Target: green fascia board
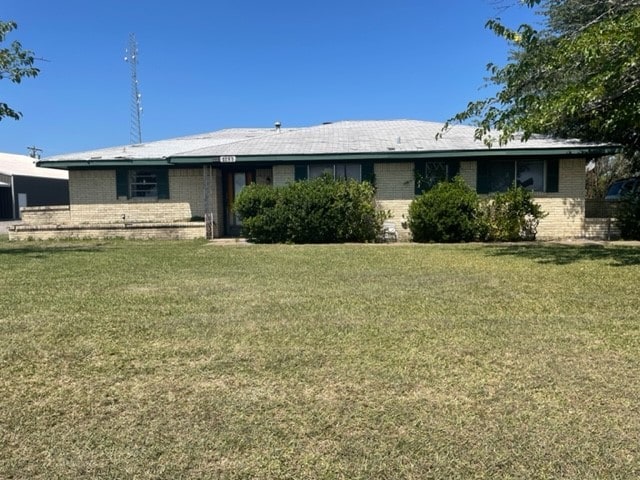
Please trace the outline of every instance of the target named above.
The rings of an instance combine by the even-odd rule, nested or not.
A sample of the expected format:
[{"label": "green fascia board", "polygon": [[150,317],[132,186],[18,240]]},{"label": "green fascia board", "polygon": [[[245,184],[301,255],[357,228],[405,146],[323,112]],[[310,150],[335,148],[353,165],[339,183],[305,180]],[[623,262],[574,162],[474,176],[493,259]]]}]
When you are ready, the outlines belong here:
[{"label": "green fascia board", "polygon": [[42,160],[37,162],[37,166],[48,168],[58,168],[62,169],[77,168],[94,168],[98,169],[106,167],[129,167],[162,166],[168,166],[172,165],[172,161],[167,158],[162,159],[100,159],[78,160],[70,160],[52,161]]},{"label": "green fascia board", "polygon": [[193,157],[177,157],[150,159],[101,159],[52,161],[42,160],[36,165],[43,167],[65,169],[82,168],[143,167],[147,166],[196,165],[214,165],[228,166],[259,163],[266,164],[332,161],[410,161],[418,159],[475,159],[503,157],[596,157],[614,154],[619,152],[620,148],[616,146],[600,146],[590,147],[581,147],[501,149],[426,151],[347,153],[277,155],[257,155],[237,156],[236,161],[231,163],[221,162],[219,156]]},{"label": "green fascia board", "polygon": [[462,160],[466,158],[519,157],[559,156],[564,157],[594,157],[618,153],[620,149],[614,146],[600,146],[596,147],[554,148],[514,149],[505,149],[430,151],[388,152],[358,153],[309,154],[291,155],[259,155],[237,156],[236,161],[232,163],[221,163],[218,157],[175,157],[171,159],[173,164],[199,164],[231,165],[246,163],[286,163],[324,161],[358,161],[371,160],[396,161],[422,159],[433,159],[454,158]]}]

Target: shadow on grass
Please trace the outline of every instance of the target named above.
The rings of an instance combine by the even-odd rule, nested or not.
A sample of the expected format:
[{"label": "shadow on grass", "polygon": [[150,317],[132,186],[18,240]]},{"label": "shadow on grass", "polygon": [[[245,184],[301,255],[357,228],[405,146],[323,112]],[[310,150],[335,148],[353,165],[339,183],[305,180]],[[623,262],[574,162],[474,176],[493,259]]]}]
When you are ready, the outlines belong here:
[{"label": "shadow on grass", "polygon": [[23,255],[32,258],[44,258],[55,254],[77,252],[99,252],[104,251],[104,244],[98,243],[56,243],[27,243],[21,242],[17,244],[11,243],[7,241],[0,241],[0,257],[6,255]]},{"label": "shadow on grass", "polygon": [[606,261],[611,265],[622,267],[640,265],[640,247],[618,246],[607,246],[598,244],[580,245],[570,245],[547,243],[524,244],[497,246],[490,247],[487,255],[498,256],[515,256],[532,260],[542,264],[566,265],[581,261]]}]

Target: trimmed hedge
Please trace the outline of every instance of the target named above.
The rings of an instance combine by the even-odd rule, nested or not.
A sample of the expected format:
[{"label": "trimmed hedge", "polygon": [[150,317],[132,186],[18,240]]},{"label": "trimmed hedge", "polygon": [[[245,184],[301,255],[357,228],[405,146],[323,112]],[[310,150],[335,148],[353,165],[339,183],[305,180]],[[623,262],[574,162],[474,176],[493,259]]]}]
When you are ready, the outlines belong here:
[{"label": "trimmed hedge", "polygon": [[375,190],[370,183],[351,180],[335,180],[327,175],[316,179],[298,181],[283,187],[270,187],[253,184],[245,187],[235,201],[234,208],[242,220],[243,234],[251,241],[258,243],[323,243],[368,242],[375,241],[381,230],[386,214],[375,209]]}]

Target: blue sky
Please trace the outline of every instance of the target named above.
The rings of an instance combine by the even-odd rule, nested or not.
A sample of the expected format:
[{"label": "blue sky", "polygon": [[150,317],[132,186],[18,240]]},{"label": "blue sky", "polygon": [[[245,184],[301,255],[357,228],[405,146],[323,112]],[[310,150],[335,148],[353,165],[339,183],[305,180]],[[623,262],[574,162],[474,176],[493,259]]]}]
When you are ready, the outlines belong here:
[{"label": "blue sky", "polygon": [[[7,119],[0,121],[0,151],[27,154],[26,147],[36,145],[46,156],[130,143],[131,68],[124,60],[130,32],[136,35],[139,51],[138,75],[143,107],[142,141],[150,141],[232,127],[271,127],[276,120],[286,127],[318,124],[326,121],[402,118],[443,121],[464,108],[468,102],[490,93],[482,88],[488,62],[504,63],[508,46],[484,27],[488,19],[499,15],[510,27],[537,20],[530,10],[516,5],[517,0],[366,0],[325,0],[318,2],[283,0],[213,0],[209,1],[93,0],[3,0],[1,20],[14,19],[20,27],[7,38],[18,41],[47,61],[39,62],[41,74],[16,86],[5,79],[0,84],[0,99],[23,113],[21,121]],[[515,5],[504,12],[500,6]]]}]

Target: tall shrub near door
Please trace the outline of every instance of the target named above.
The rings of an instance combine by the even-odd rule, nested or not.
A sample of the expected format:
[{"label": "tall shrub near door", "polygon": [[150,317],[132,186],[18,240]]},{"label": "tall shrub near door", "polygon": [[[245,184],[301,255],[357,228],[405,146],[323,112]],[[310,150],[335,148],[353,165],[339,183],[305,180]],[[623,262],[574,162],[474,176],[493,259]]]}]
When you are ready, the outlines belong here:
[{"label": "tall shrub near door", "polygon": [[376,210],[374,187],[368,182],[357,182],[353,180],[335,180],[327,175],[311,180],[301,180],[282,187],[265,187],[250,185],[243,190],[236,200],[234,208],[242,219],[244,235],[250,240],[259,243],[330,243],[353,242],[372,242],[376,240],[382,227],[382,223],[386,216],[384,212]]}]

